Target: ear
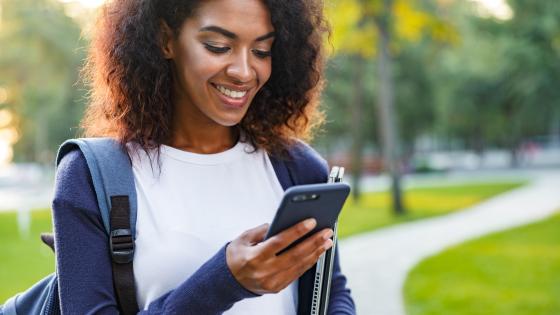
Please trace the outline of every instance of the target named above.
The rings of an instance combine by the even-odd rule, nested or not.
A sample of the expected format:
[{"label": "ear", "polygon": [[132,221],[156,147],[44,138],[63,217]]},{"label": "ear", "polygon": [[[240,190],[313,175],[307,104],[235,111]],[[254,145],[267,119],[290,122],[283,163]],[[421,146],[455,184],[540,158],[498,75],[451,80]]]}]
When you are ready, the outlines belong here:
[{"label": "ear", "polygon": [[163,54],[166,59],[171,59],[175,57],[173,46],[174,38],[174,34],[172,30],[165,21],[161,21],[160,26],[160,34],[161,38],[160,43],[162,51]]}]

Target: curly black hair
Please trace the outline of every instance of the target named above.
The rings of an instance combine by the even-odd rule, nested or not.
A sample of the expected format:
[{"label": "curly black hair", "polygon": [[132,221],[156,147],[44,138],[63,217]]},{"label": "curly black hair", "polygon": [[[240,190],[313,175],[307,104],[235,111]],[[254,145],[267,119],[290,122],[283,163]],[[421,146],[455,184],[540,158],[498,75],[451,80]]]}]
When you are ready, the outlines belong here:
[{"label": "curly black hair", "polygon": [[[102,5],[94,28],[91,46],[85,69],[86,78],[91,87],[91,99],[82,123],[86,136],[109,136],[118,139],[123,145],[131,141],[138,143],[145,150],[153,149],[170,140],[172,135],[171,124],[173,112],[172,95],[173,80],[171,64],[165,59],[161,50],[161,21],[165,22],[177,35],[184,20],[194,15],[201,0],[112,0]],[[314,129],[323,123],[323,113],[318,109],[320,91],[323,85],[323,70],[324,64],[323,47],[324,35],[329,33],[329,27],[323,16],[323,4],[321,0],[262,0],[268,7],[275,32],[275,39],[272,49],[272,70],[270,78],[254,98],[246,114],[237,127],[246,135],[247,140],[257,148],[262,148],[273,154],[283,154],[296,138],[310,140]]]}]

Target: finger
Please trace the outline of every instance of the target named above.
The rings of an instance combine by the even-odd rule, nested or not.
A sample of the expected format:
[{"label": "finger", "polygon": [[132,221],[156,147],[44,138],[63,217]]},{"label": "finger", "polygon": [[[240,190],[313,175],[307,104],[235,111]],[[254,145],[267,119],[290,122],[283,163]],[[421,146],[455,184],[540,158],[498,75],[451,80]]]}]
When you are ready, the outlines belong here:
[{"label": "finger", "polygon": [[284,269],[289,266],[291,266],[295,261],[299,261],[313,253],[317,249],[325,246],[329,243],[327,241],[332,238],[333,233],[332,229],[327,228],[316,233],[307,239],[296,246],[281,254],[275,262],[278,267]]},{"label": "finger", "polygon": [[259,243],[263,241],[269,226],[269,225],[270,224],[266,223],[246,231],[241,235],[241,239],[242,239],[244,244],[248,244],[253,245]]},{"label": "finger", "polygon": [[324,243],[324,245],[319,247],[315,250],[309,255],[301,259],[297,263],[293,264],[290,268],[286,270],[286,277],[292,281],[293,281],[302,276],[304,273],[315,265],[320,257],[324,253],[333,246],[333,242],[331,239],[327,239]]},{"label": "finger", "polygon": [[[301,243],[278,256],[274,256],[268,260],[268,269],[275,271],[268,276],[284,279],[284,281],[291,281],[294,279],[287,278],[286,271],[298,265],[302,262],[305,264],[305,259],[310,259],[315,262],[318,257],[314,258],[308,256],[315,254],[317,250],[330,245],[326,242],[333,242],[329,239],[332,235],[332,229],[325,229],[316,233]],[[301,268],[309,269],[308,267],[302,266]]]},{"label": "finger", "polygon": [[277,292],[284,289],[286,287],[291,283],[300,277],[308,270],[314,266],[321,255],[331,248],[333,244],[331,239],[327,239],[322,246],[316,249],[310,254],[303,258],[298,261],[293,261],[289,266],[289,267],[280,271],[274,275],[275,279],[276,287],[274,291]]},{"label": "finger", "polygon": [[262,249],[262,254],[270,256],[274,255],[282,250],[312,230],[316,225],[316,219],[310,218],[302,221],[283,231],[273,236],[267,240],[261,243]]},{"label": "finger", "polygon": [[331,229],[327,228],[316,233],[304,241],[288,251],[279,256],[274,255],[266,256],[261,253],[257,256],[255,261],[257,265],[252,266],[255,270],[259,269],[259,278],[267,279],[267,285],[272,286],[264,290],[272,290],[269,292],[274,292],[278,286],[283,284],[287,281],[288,283],[294,280],[282,275],[287,270],[293,267],[295,262],[305,261],[311,259],[314,263],[318,258],[318,256],[312,257],[316,250],[324,247],[328,249],[326,241],[332,242],[330,239],[334,233]]}]

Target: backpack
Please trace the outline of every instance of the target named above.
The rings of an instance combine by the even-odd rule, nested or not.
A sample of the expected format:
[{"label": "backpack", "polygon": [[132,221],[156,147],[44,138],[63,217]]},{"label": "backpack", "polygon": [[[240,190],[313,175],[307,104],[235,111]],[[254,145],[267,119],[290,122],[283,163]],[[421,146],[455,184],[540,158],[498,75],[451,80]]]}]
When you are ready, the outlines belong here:
[{"label": "backpack", "polygon": [[[115,288],[120,307],[125,314],[138,312],[136,300],[132,268],[132,260],[134,253],[134,241],[136,217],[136,194],[130,158],[117,141],[108,138],[69,139],[60,146],[56,161],[57,166],[65,155],[76,148],[80,149],[86,160],[93,183],[104,226],[109,236]],[[8,299],[4,305],[0,307],[0,315],[57,315],[61,313],[59,304],[57,275],[53,272],[26,291]],[[43,241],[53,248],[52,237],[42,237]]]},{"label": "backpack", "polygon": [[[85,157],[92,179],[103,223],[109,238],[112,259],[113,279],[117,301],[122,314],[135,314],[139,311],[136,298],[132,263],[134,252],[134,246],[137,205],[136,193],[130,158],[128,154],[116,140],[109,138],[79,138],[65,141],[59,149],[56,160],[57,166],[65,155],[75,149],[79,149]],[[58,285],[57,276],[54,272],[38,282],[26,291],[8,299],[4,305],[0,305],[0,315],[61,315],[58,293]],[[283,168],[289,179],[284,179],[293,184],[305,183],[309,178],[300,178],[297,173],[291,169],[295,167],[294,162],[277,159],[271,156],[271,161],[275,169]],[[54,249],[52,236],[42,235],[42,240]],[[312,282],[313,273],[310,269],[304,276]],[[308,302],[301,306],[309,309]]]}]

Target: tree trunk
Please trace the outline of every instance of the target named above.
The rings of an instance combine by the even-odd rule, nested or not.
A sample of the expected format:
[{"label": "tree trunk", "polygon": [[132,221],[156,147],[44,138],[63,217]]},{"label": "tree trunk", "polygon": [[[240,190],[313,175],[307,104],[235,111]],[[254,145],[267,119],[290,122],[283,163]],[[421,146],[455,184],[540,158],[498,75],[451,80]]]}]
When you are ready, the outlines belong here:
[{"label": "tree trunk", "polygon": [[363,131],[363,125],[362,121],[363,117],[363,102],[364,98],[363,73],[363,58],[359,55],[357,55],[352,58],[353,72],[355,81],[353,97],[354,96],[351,106],[352,112],[351,118],[352,134],[352,154],[351,159],[352,181],[352,193],[355,201],[359,201],[361,193],[360,182],[363,171],[363,150],[364,146]]},{"label": "tree trunk", "polygon": [[389,49],[389,45],[391,40],[391,33],[390,29],[393,6],[392,0],[383,0],[382,11],[376,19],[379,34],[378,45],[377,62],[379,79],[378,100],[380,124],[385,166],[389,171],[391,178],[392,205],[395,214],[400,215],[405,214],[405,209],[402,201],[401,184],[400,185],[401,174],[398,151],[398,140],[397,129],[395,125],[394,108],[394,86]]},{"label": "tree trunk", "polygon": [[515,169],[520,167],[520,163],[519,144],[519,140],[518,142],[517,137],[510,140],[511,141],[509,145],[510,157],[510,167]]},{"label": "tree trunk", "polygon": [[550,133],[552,137],[550,141],[553,146],[556,147],[560,146],[560,110],[556,109],[555,110],[553,116],[552,123],[551,121]]}]

